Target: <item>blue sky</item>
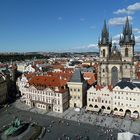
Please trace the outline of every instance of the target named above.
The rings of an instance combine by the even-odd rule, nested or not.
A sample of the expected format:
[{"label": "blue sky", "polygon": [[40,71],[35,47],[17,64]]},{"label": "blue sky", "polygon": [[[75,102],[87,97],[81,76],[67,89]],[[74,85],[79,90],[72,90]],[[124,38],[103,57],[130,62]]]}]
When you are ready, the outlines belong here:
[{"label": "blue sky", "polygon": [[107,22],[109,27],[110,32],[110,36],[112,36],[114,41],[112,42],[118,42],[119,35],[122,31],[122,29],[126,16],[128,16],[132,24],[136,38],[137,43],[135,49],[136,50],[140,50],[140,19],[139,21],[140,13],[140,0],[0,0],[0,52],[17,51],[17,52],[40,51],[53,51],[57,52],[66,51],[98,51],[97,47],[98,37],[100,36],[103,23],[105,18]]}]

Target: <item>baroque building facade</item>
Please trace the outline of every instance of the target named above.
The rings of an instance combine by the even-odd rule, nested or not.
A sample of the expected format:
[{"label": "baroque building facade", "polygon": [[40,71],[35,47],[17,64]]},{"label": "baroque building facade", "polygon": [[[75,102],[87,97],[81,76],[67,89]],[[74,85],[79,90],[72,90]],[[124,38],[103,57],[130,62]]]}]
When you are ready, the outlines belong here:
[{"label": "baroque building facade", "polygon": [[99,58],[98,77],[98,85],[104,85],[102,86],[112,85],[114,86],[117,82],[123,78],[131,79],[129,80],[135,79],[135,73],[134,58],[134,54],[135,38],[133,33],[132,32],[132,27],[129,23],[129,19],[127,17],[126,22],[122,33],[120,36],[119,44],[120,46],[120,50],[115,44],[113,47],[112,42],[112,41],[109,36],[109,32],[107,27],[106,22],[104,22],[104,26],[102,31],[101,38],[98,42],[99,50]]},{"label": "baroque building facade", "polygon": [[69,106],[69,96],[67,86],[67,79],[63,79],[63,77],[46,76],[47,75],[41,76],[32,76],[29,78],[23,74],[22,77],[20,77],[18,78],[16,83],[21,94],[21,101],[25,102],[28,106],[33,107],[39,108],[48,111],[52,111],[56,112],[61,113],[66,110]]}]

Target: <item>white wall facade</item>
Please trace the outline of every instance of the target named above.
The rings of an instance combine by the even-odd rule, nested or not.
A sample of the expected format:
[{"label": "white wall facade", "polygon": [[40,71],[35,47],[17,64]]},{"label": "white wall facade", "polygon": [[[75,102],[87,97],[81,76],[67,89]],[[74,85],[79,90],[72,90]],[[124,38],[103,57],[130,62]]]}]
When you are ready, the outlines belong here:
[{"label": "white wall facade", "polygon": [[91,88],[87,90],[87,107],[86,109],[90,111],[97,111],[101,110],[105,113],[110,113],[112,109],[113,100],[112,99],[112,91],[109,90],[108,87],[105,87],[101,89],[95,90],[97,89],[92,86]]}]

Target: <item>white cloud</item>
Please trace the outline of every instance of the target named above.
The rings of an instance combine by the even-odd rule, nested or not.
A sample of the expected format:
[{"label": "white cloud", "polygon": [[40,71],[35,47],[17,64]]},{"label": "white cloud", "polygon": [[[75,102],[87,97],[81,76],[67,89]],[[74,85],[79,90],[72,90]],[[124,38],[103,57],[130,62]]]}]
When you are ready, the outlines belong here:
[{"label": "white cloud", "polygon": [[140,34],[140,29],[138,28],[134,28],[133,31],[135,34]]},{"label": "white cloud", "polygon": [[[116,17],[118,18],[113,18],[109,19],[109,23],[108,21],[109,25],[124,25],[125,21],[126,21],[126,17]],[[132,22],[133,17],[132,19],[132,16],[128,16],[130,22],[131,20]]]},{"label": "white cloud", "polygon": [[98,47],[98,45],[96,44],[89,44],[87,45],[74,48],[77,49],[86,49],[93,48],[97,49]]},{"label": "white cloud", "polygon": [[75,47],[68,50],[70,51],[72,51],[75,52],[73,51],[78,52],[83,52],[90,51],[88,52],[98,51],[98,45],[96,44],[91,44],[93,43],[90,44],[81,46],[77,47]]},{"label": "white cloud", "polygon": [[129,11],[123,8],[124,9],[118,9],[118,10],[113,13],[115,14],[133,14],[134,12],[133,11]]},{"label": "white cloud", "polygon": [[93,48],[97,49],[98,47],[98,45],[96,44],[90,44],[86,47],[89,48]]},{"label": "white cloud", "polygon": [[136,43],[140,44],[140,34],[139,36],[135,36],[135,39]]},{"label": "white cloud", "polygon": [[60,16],[56,19],[60,20],[64,19]]},{"label": "white cloud", "polygon": [[[119,45],[120,38],[120,34],[116,34],[118,35],[113,36],[112,41],[113,44],[116,43],[116,45]],[[140,45],[140,35],[136,35],[135,38],[136,45]],[[133,28],[136,29],[138,28]],[[122,34],[121,33],[121,35],[122,35]]]},{"label": "white cloud", "polygon": [[119,44],[120,34],[115,35],[112,39],[112,43],[114,44],[114,43],[118,45]]},{"label": "white cloud", "polygon": [[135,11],[140,10],[140,3],[136,3],[132,5],[129,5],[127,8],[127,10],[131,11]]},{"label": "white cloud", "polygon": [[111,39],[115,40],[118,40],[120,38],[120,34],[118,34],[112,37],[114,38]]},{"label": "white cloud", "polygon": [[139,10],[140,10],[140,3],[135,3],[133,4],[128,6],[127,8],[119,9],[118,10],[113,13],[115,14],[132,14]]}]

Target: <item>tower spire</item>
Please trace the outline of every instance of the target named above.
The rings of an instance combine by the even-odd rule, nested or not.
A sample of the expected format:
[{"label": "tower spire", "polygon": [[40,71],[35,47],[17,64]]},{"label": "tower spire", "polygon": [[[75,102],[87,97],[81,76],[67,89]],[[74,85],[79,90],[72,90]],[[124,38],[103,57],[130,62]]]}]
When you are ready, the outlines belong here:
[{"label": "tower spire", "polygon": [[109,34],[108,29],[106,24],[106,20],[104,20],[104,23],[102,31],[100,44],[104,44],[104,45],[109,43]]},{"label": "tower spire", "polygon": [[132,27],[129,22],[129,18],[128,15],[126,19],[125,26],[123,28],[123,33],[121,38],[120,39],[120,45],[126,44],[130,43],[134,45],[135,44],[134,37],[132,35]]},{"label": "tower spire", "polygon": [[130,34],[131,32],[130,26],[129,23],[129,19],[127,15],[125,26],[124,29],[124,34]]}]

